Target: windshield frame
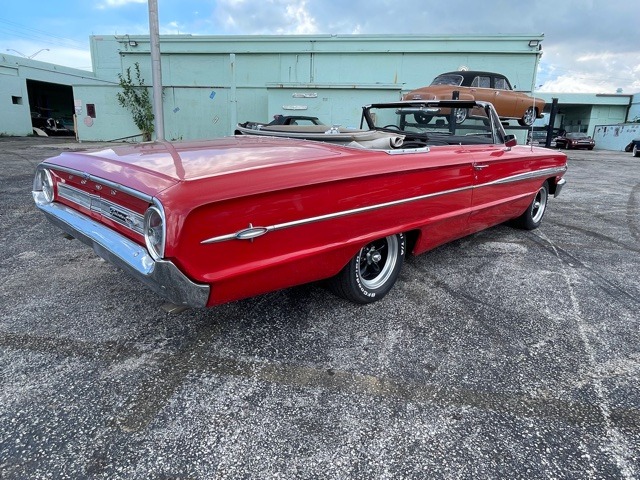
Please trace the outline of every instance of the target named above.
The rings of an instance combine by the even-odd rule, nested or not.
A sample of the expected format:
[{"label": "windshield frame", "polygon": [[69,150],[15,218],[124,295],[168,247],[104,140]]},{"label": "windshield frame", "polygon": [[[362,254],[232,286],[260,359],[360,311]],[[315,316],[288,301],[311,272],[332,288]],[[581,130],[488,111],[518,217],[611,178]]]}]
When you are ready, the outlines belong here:
[{"label": "windshield frame", "polygon": [[[459,138],[461,144],[473,145],[472,136],[480,137],[485,135],[490,141],[478,141],[477,144],[492,144],[503,145],[507,140],[507,135],[493,106],[487,102],[458,100],[436,101],[423,101],[411,100],[406,101],[372,104],[363,106],[360,128],[367,128],[371,131],[379,131],[389,133],[397,133],[406,136],[408,141],[429,143],[438,139],[453,144]],[[408,125],[415,125],[408,122],[403,123],[404,119],[403,115],[413,115],[420,112],[436,115],[443,109],[454,111],[458,109],[466,109],[470,111],[474,109],[482,109],[484,116],[480,117],[485,124],[486,128],[486,133],[464,133],[470,129],[462,123],[449,122],[446,131],[435,131],[425,127],[423,132],[403,129]],[[392,128],[376,125],[377,110],[386,110],[393,109],[400,117],[399,125]]]}]

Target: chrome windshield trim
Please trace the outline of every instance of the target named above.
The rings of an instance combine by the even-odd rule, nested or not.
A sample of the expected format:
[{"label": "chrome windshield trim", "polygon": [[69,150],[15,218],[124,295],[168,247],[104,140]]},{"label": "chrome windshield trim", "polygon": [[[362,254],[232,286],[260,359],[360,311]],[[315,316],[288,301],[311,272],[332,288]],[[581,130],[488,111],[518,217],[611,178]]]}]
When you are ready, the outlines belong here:
[{"label": "chrome windshield trim", "polygon": [[[267,226],[257,226],[253,227],[266,233],[279,230],[357,214],[399,205],[410,203],[444,195],[452,194],[498,184],[510,183],[540,177],[547,177],[565,172],[568,168],[566,166],[549,168],[515,175],[501,179],[477,185],[472,185],[464,187],[407,198],[338,212]],[[242,233],[247,229],[243,229],[236,232],[209,238],[201,241],[201,244],[211,244],[236,239],[243,239]]]}]

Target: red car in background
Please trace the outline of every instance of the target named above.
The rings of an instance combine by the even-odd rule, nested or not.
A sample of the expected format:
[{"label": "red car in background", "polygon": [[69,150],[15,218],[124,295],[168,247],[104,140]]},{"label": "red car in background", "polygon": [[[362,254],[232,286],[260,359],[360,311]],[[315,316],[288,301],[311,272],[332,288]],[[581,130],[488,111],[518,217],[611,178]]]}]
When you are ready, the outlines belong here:
[{"label": "red car in background", "polygon": [[593,150],[595,146],[595,142],[592,137],[588,136],[586,133],[576,132],[569,132],[555,138],[557,148],[572,149],[580,149],[584,148],[589,150]]}]

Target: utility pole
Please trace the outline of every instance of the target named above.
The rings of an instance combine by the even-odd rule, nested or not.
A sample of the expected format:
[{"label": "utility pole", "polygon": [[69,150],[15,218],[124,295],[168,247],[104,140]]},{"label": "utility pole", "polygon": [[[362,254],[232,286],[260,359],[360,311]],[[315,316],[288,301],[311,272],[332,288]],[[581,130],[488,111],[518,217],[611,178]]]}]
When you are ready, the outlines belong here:
[{"label": "utility pole", "polygon": [[164,122],[162,95],[162,85],[161,62],[159,31],[158,6],[157,0],[148,0],[150,36],[150,48],[152,67],[153,101],[154,121],[154,127],[157,141],[165,141]]}]

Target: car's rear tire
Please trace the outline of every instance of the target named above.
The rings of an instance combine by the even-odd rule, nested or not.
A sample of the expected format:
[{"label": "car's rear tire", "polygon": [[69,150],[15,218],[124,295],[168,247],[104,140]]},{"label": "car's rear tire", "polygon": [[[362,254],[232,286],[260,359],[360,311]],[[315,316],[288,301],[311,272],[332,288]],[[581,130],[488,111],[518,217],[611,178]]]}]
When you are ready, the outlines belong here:
[{"label": "car's rear tire", "polygon": [[406,238],[404,234],[397,234],[373,241],[363,247],[336,276],[331,279],[329,286],[337,295],[356,303],[363,304],[371,303],[381,299],[390,291],[396,281],[404,261],[406,248]]},{"label": "car's rear tire", "polygon": [[518,119],[518,123],[522,126],[529,126],[533,125],[537,115],[536,116],[536,111],[533,107],[529,107],[524,113],[522,118]]},{"label": "car's rear tire", "polygon": [[418,112],[414,114],[414,118],[417,123],[420,124],[425,125],[429,123],[430,123],[433,118],[433,115],[422,112]]},{"label": "car's rear tire", "polygon": [[468,116],[468,109],[464,108],[458,108],[454,110],[455,123],[458,125],[462,124],[467,118]]},{"label": "car's rear tire", "polygon": [[515,225],[520,228],[528,230],[532,230],[538,228],[542,221],[548,203],[549,187],[548,181],[545,181],[536,194],[534,198],[523,214],[514,221]]}]

